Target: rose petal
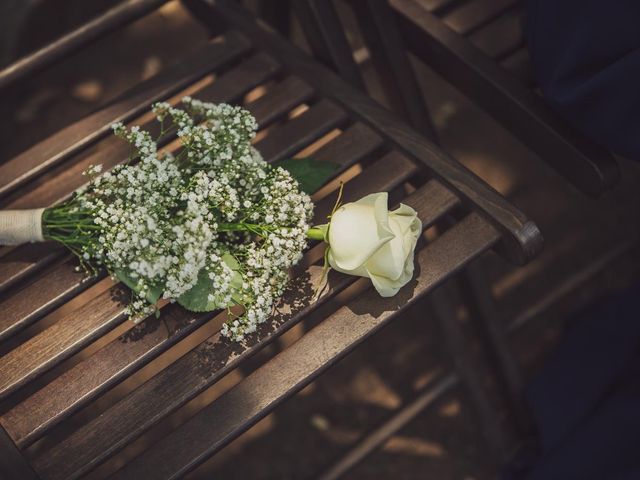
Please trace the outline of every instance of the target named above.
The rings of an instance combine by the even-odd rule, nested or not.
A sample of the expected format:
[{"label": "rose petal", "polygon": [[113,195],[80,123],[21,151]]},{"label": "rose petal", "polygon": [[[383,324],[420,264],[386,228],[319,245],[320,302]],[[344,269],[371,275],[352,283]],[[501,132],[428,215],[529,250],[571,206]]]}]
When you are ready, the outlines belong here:
[{"label": "rose petal", "polygon": [[361,266],[383,245],[394,237],[393,233],[389,230],[387,203],[387,193],[383,192],[366,196],[356,202],[347,204],[338,209],[332,216],[329,231],[329,241],[330,249],[329,262],[334,269],[347,273]]},{"label": "rose petal", "polygon": [[380,247],[367,261],[365,265],[368,271],[372,274],[394,280],[398,278],[402,275],[406,258],[410,252],[405,249],[405,238],[402,234],[402,227],[395,218],[389,217],[389,225],[395,236],[388,242]]},{"label": "rose petal", "polygon": [[414,271],[414,262],[413,255],[408,256],[401,276],[395,280],[369,273],[373,286],[382,297],[389,297],[393,296],[404,286],[411,281]]}]

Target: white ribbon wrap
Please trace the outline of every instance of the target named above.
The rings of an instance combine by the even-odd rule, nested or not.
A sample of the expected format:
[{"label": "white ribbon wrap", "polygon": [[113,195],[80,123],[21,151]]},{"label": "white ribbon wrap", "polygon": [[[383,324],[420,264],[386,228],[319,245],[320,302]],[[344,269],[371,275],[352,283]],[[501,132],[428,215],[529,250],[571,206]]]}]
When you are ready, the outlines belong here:
[{"label": "white ribbon wrap", "polygon": [[42,216],[44,208],[39,209],[21,210],[10,210],[0,211],[0,245],[17,245],[29,242],[40,242],[44,241],[42,230]]}]

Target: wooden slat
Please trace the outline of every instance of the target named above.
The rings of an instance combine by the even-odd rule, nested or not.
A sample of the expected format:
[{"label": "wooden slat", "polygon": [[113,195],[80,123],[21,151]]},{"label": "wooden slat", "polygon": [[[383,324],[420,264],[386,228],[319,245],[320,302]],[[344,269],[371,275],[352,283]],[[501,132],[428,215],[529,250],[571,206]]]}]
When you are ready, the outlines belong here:
[{"label": "wooden slat", "polygon": [[383,145],[383,141],[381,137],[368,127],[361,123],[356,123],[350,126],[336,138],[329,142],[313,153],[312,158],[315,160],[333,162],[340,166],[334,174],[338,174],[353,164],[344,160],[356,157],[358,161],[380,149]]},{"label": "wooden slat", "polygon": [[506,12],[497,19],[471,35],[469,39],[472,43],[490,57],[498,60],[515,51],[524,45],[524,41],[521,23],[523,12],[519,9]]},{"label": "wooden slat", "polygon": [[517,3],[520,0],[473,0],[448,13],[443,19],[447,25],[462,35],[466,35],[474,31],[492,20],[505,10]]},{"label": "wooden slat", "polygon": [[[72,166],[62,166],[57,168],[38,183],[20,191],[18,196],[0,201],[1,208],[31,208],[49,205],[64,198],[87,180],[80,174],[91,164],[102,164],[107,169],[126,159],[130,150],[128,144],[114,137],[110,137],[99,143],[98,147],[82,153]],[[216,103],[235,101],[242,95],[269,78],[278,71],[279,67],[274,60],[263,54],[257,54],[243,62],[220,77],[213,83],[207,86],[196,94],[199,99]],[[2,257],[0,264],[0,293],[63,255],[65,250],[59,246],[45,245],[24,245],[12,249]],[[149,120],[140,127],[157,133],[157,121]],[[291,92],[293,99],[298,95],[299,90],[294,88]],[[261,122],[264,126],[271,119],[268,115]]]},{"label": "wooden slat", "polygon": [[[297,106],[308,101],[313,97],[314,93],[313,89],[307,84],[298,78],[291,76],[271,88],[268,95],[263,96],[252,102],[251,112],[257,118],[261,119],[260,124],[265,125],[273,123],[288,112]],[[283,109],[273,110],[273,102],[283,106]]]},{"label": "wooden slat", "polygon": [[526,86],[532,89],[535,85],[535,76],[532,68],[530,55],[527,48],[522,48],[506,58],[501,62],[502,66],[512,74]]},{"label": "wooden slat", "polygon": [[[118,291],[108,290],[75,311],[67,315],[41,333],[33,337],[2,357],[0,364],[0,399],[4,399],[11,393],[38,375],[51,368],[71,355],[96,338],[110,330],[124,320],[123,304],[112,299]],[[123,291],[121,295],[126,295]]]},{"label": "wooden slat", "polygon": [[[313,309],[317,308],[325,301],[356,281],[355,277],[337,275],[331,279],[329,286],[315,303],[310,303],[310,299],[322,273],[322,267],[313,265],[301,274],[283,297],[284,305],[290,307],[290,313],[282,313],[261,327],[258,332],[242,346],[225,340],[217,333],[132,392],[101,415],[84,426],[35,460],[34,467],[44,479],[76,478],[94,467],[141,434],[162,418],[174,411],[237,366],[241,361],[250,356],[300,321]],[[419,210],[424,229],[459,204],[459,199],[436,181],[432,181],[402,201]],[[351,190],[347,189],[345,193],[348,202]],[[280,312],[288,312],[289,308],[281,308]]]},{"label": "wooden slat", "polygon": [[[74,158],[71,164],[60,165],[51,172],[21,190],[19,194],[2,202],[2,207],[15,209],[48,206],[63,199],[87,181],[82,173],[90,164],[102,164],[106,170],[127,159],[131,149],[127,143],[111,135],[93,149],[86,151]],[[204,101],[218,102],[228,102],[238,100],[242,95],[269,78],[278,71],[279,67],[275,61],[266,55],[255,55],[231,70],[193,95]],[[140,126],[154,134],[159,134],[158,122],[153,117]],[[162,146],[175,137],[168,135],[159,142]]]},{"label": "wooden slat", "polygon": [[578,134],[534,93],[476,48],[466,39],[449,28],[427,10],[412,0],[389,0],[396,11],[408,46],[420,58],[498,120],[512,133],[537,153],[562,175],[584,192],[597,196],[616,182],[619,174],[616,162],[609,152]]},{"label": "wooden slat", "polygon": [[[22,448],[31,443],[53,426],[110,386],[117,382],[203,324],[212,314],[199,316],[189,313],[177,306],[171,306],[163,311],[161,319],[149,318],[141,326],[112,342],[50,383],[1,417],[0,421],[14,439]],[[373,188],[382,190],[392,188],[407,179],[417,169],[411,162],[396,155],[378,162],[384,168],[393,167],[394,175],[388,175],[379,169],[371,168],[348,183],[346,187],[348,198],[358,198],[363,185],[369,184]],[[344,149],[341,153],[332,148],[324,151],[336,153],[328,157],[320,151],[314,158],[319,161],[330,160],[345,166],[356,163],[365,154],[377,147],[379,137],[373,136],[368,139],[369,147],[365,146],[365,132],[360,131],[357,137],[349,136],[350,141],[358,141],[358,149]],[[321,222],[331,210],[335,199],[327,197],[316,204],[316,221]],[[339,137],[332,141],[345,146],[348,140]]]},{"label": "wooden slat", "polygon": [[38,72],[62,58],[73,53],[89,43],[116,29],[120,28],[149,13],[163,4],[168,0],[127,0],[118,4],[76,29],[49,43],[40,49],[22,58],[0,71],[0,89],[5,88],[21,79]]},{"label": "wooden slat", "polygon": [[48,242],[47,243],[23,245],[9,249],[4,255],[0,257],[0,293],[4,294],[7,289],[50,264],[59,259],[65,254],[65,250],[61,246]]},{"label": "wooden slat", "polygon": [[3,314],[0,318],[0,342],[41,318],[79,292],[94,284],[99,277],[88,277],[85,272],[76,271],[77,262],[76,258],[70,258],[53,266],[43,275],[35,279],[17,292],[9,292],[5,294],[0,302],[0,310]]},{"label": "wooden slat", "polygon": [[424,7],[435,13],[461,0],[418,0]]},{"label": "wooden slat", "polygon": [[287,349],[262,366],[237,385],[115,473],[112,479],[149,478],[179,478],[192,470],[245,431],[287,399],[299,391],[419,299],[499,240],[499,232],[478,214],[472,213],[416,255],[420,270],[412,290],[407,289],[400,298],[382,298],[372,288],[350,301]]},{"label": "wooden slat", "polygon": [[446,184],[458,192],[471,204],[480,210],[498,226],[503,233],[502,253],[513,261],[522,263],[536,254],[542,248],[542,238],[537,227],[503,197],[456,160],[403,123],[365,94],[345,83],[335,74],[316,62],[303,52],[259,23],[245,10],[229,0],[211,1],[212,18],[221,17],[231,25],[245,32],[264,49],[280,59],[284,67],[288,68],[316,88],[319,93],[336,101],[362,122],[383,133],[393,147],[428,168]]},{"label": "wooden slat", "polygon": [[153,102],[167,97],[218,67],[237,57],[249,49],[249,44],[243,37],[232,34],[208,43],[204,48],[188,54],[178,63],[156,76],[139,84],[107,107],[67,127],[9,161],[0,166],[0,197],[81,149],[86,147],[109,133],[111,124],[117,121],[126,121],[141,113]]},{"label": "wooden slat", "polygon": [[[348,118],[345,112],[329,100],[322,99],[316,104],[275,131],[256,144],[256,148],[262,152],[263,156],[268,156],[274,161],[286,158],[294,154],[333,129],[343,124]],[[276,149],[279,154],[273,154]]]}]

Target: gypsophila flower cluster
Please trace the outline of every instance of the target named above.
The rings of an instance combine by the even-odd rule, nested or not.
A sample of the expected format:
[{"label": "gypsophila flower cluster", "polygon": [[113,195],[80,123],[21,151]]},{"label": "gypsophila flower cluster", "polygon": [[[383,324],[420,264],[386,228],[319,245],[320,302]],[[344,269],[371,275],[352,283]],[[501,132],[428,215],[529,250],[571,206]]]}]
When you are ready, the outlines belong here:
[{"label": "gypsophila flower cluster", "polygon": [[[85,173],[91,181],[66,203],[45,211],[43,223],[47,238],[62,242],[78,256],[85,267],[92,270],[102,267],[132,289],[132,300],[126,310],[132,319],[141,320],[154,311],[160,298],[176,301],[191,311],[208,311],[242,305],[245,313],[232,316],[221,331],[235,340],[241,340],[269,317],[277,297],[282,294],[288,280],[288,269],[300,259],[307,242],[306,237],[313,206],[309,198],[286,170],[269,166],[251,144],[258,125],[250,113],[238,107],[206,103],[187,97],[183,99],[184,110],[162,102],[154,105],[153,110],[161,125],[160,137],[156,139],[138,127],[127,128],[120,123],[113,125],[114,134],[133,146],[130,161],[102,174],[100,165],[90,167]],[[175,131],[182,145],[174,154],[158,151],[158,143]]]}]

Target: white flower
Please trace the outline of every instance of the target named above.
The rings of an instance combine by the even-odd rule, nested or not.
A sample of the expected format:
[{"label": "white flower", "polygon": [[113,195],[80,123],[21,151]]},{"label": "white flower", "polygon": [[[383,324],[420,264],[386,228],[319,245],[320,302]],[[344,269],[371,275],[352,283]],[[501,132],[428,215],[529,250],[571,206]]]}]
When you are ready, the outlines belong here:
[{"label": "white flower", "polygon": [[375,288],[382,297],[389,297],[395,295],[399,289],[412,279],[414,268],[414,250],[421,231],[421,223],[415,210],[403,204],[396,210],[389,212],[387,207],[388,197],[387,192],[368,195],[356,202],[343,205],[332,215],[327,238],[329,245],[328,260],[331,267],[343,273],[370,278]]}]

